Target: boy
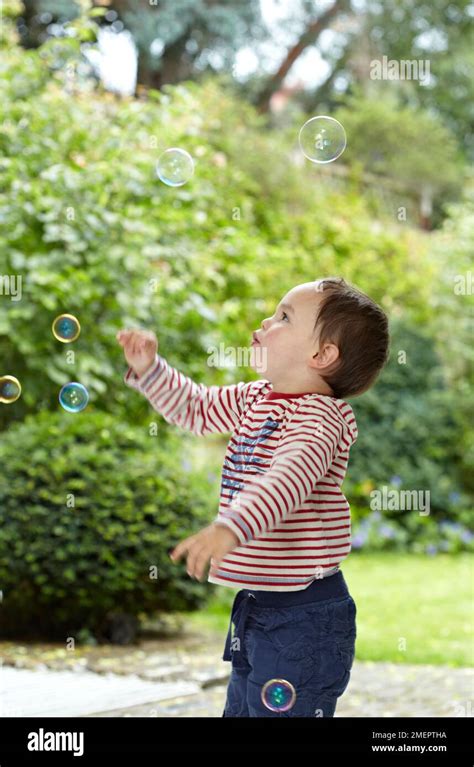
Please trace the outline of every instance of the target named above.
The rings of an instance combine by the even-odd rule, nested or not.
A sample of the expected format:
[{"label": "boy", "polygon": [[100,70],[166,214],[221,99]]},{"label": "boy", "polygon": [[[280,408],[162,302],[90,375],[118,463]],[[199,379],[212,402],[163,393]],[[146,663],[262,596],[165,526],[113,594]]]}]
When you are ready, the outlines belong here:
[{"label": "boy", "polygon": [[208,582],[241,589],[235,596],[223,659],[233,663],[223,717],[334,716],[337,699],[347,687],[354,656],[356,632],[356,607],[339,566],[351,549],[350,507],[340,488],[347,468],[349,450],[358,435],[354,412],[342,397],[360,395],[372,385],[388,358],[389,337],[387,316],[375,302],[341,278],[328,278],[298,285],[287,293],[272,317],[263,320],[258,332],[253,333],[251,366],[266,378],[223,387],[197,384],[169,365],[157,352],[158,344],[154,333],[141,330],[120,331],[117,336],[129,365],[124,381],[142,393],[166,421],[198,434],[233,432],[224,458],[218,515],[210,525],[179,543],[170,555],[174,562],[186,556],[188,576],[202,580],[209,563]]}]

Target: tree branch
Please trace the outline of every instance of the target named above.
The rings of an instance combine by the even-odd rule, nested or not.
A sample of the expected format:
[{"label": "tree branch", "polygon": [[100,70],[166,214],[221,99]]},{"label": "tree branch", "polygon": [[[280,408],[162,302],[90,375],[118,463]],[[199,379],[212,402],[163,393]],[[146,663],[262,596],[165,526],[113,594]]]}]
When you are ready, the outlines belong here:
[{"label": "tree branch", "polygon": [[271,78],[259,96],[257,100],[258,111],[263,113],[268,111],[272,95],[279,89],[284,79],[295,62],[305,49],[310,45],[315,43],[322,32],[329,26],[333,19],[348,9],[349,0],[336,0],[332,6],[325,11],[320,17],[309,24],[296,43],[287,52],[285,57],[277,71]]}]

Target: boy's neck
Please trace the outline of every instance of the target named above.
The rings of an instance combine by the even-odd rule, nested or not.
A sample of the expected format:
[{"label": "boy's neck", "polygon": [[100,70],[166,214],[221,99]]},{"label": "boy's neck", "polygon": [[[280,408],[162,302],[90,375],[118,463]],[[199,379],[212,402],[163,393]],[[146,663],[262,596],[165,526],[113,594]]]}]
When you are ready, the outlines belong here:
[{"label": "boy's neck", "polygon": [[326,396],[334,396],[333,390],[327,386],[320,386],[303,388],[295,384],[294,386],[281,384],[281,385],[272,383],[272,391],[276,393],[296,396],[300,396],[304,394],[318,394]]}]

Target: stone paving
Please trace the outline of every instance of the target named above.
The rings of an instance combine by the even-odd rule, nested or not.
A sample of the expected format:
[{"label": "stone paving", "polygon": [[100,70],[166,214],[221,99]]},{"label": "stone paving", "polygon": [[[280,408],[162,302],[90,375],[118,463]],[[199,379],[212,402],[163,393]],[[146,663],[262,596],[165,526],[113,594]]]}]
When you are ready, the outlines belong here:
[{"label": "stone paving", "polygon": [[[221,717],[225,701],[227,680],[230,672],[230,663],[222,661],[224,638],[219,634],[190,633],[182,637],[162,639],[140,639],[135,645],[119,646],[114,645],[82,646],[70,651],[56,644],[22,644],[0,641],[0,656],[3,667],[43,672],[36,677],[44,677],[46,671],[75,671],[77,675],[92,678],[91,672],[111,678],[120,675],[129,679],[150,681],[162,685],[159,699],[135,706],[135,698],[122,695],[113,703],[98,710],[92,693],[90,711],[80,714],[84,716],[125,717],[143,716],[158,717]],[[408,665],[385,662],[368,662],[355,660],[350,682],[336,709],[336,716],[347,717],[416,717],[441,717],[474,716],[473,669],[443,666]]]},{"label": "stone paving", "polygon": [[[355,661],[348,687],[338,703],[335,716],[346,717],[441,717],[474,716],[473,699],[473,671],[469,669],[455,669],[443,666],[407,665]],[[130,708],[112,712],[103,712],[100,716],[153,716],[166,717],[221,716],[226,694],[226,685],[219,685],[202,689],[198,695],[170,699],[151,705]]]}]

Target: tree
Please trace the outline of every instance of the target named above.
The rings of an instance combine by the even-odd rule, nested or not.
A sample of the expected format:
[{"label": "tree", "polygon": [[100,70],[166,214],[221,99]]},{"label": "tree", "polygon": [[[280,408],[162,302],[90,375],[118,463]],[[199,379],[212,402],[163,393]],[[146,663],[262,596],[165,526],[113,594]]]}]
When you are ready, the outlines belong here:
[{"label": "tree", "polygon": [[383,82],[386,89],[396,90],[401,103],[428,108],[439,115],[451,129],[467,157],[474,158],[474,136],[471,127],[474,122],[474,91],[472,73],[474,61],[474,19],[468,9],[471,4],[469,0],[461,0],[455,4],[445,0],[414,3],[410,0],[367,0],[363,3],[335,1],[315,18],[315,4],[299,0],[290,4],[288,19],[284,22],[287,29],[295,29],[295,35],[275,72],[270,74],[260,90],[257,101],[262,111],[268,111],[271,95],[280,87],[298,59],[311,46],[316,47],[329,68],[329,75],[323,83],[302,93],[300,100],[310,112],[323,102],[333,107],[343,94],[348,94],[356,87],[370,86],[372,60],[384,57],[395,60],[429,60],[432,77],[422,84],[415,80]]},{"label": "tree", "polygon": [[355,92],[335,114],[346,130],[348,140],[344,155],[344,161],[350,168],[360,164],[365,172],[373,175],[373,184],[377,187],[377,178],[381,187],[390,182],[399,192],[400,206],[405,205],[403,190],[410,190],[418,199],[422,222],[425,228],[429,228],[434,208],[436,220],[441,215],[443,204],[458,197],[463,178],[462,162],[455,138],[438,117],[427,110],[400,105],[396,96],[377,85],[367,97],[360,91]]},{"label": "tree", "polygon": [[[111,0],[104,10],[104,16],[99,23],[104,26],[112,26],[113,31],[120,31],[124,26],[132,35],[138,50],[138,84],[160,89],[163,85],[197,77],[204,72],[230,69],[237,50],[250,38],[259,37],[263,31],[261,24],[259,0],[164,0],[145,2],[141,0]],[[25,10],[19,20],[23,46],[28,47],[38,47],[47,35],[47,29],[53,20],[60,26],[78,16],[80,9],[80,0],[24,0]],[[59,27],[55,34],[60,34]]]},{"label": "tree", "polygon": [[[433,76],[424,84],[411,80],[383,83],[386,90],[396,90],[401,103],[427,108],[437,113],[451,129],[468,158],[474,158],[474,97],[472,71],[474,64],[474,20],[469,10],[470,0],[434,0],[430,2],[407,0],[326,0],[325,4],[309,0],[292,0],[279,7],[286,13],[273,24],[261,16],[259,0],[108,0],[99,23],[116,31],[126,28],[133,35],[138,51],[138,84],[159,89],[165,84],[198,78],[205,72],[230,72],[236,53],[247,45],[255,53],[258,64],[246,83],[238,83],[239,90],[264,113],[268,112],[272,95],[282,87],[297,61],[309,50],[316,49],[329,69],[326,79],[315,86],[307,86],[296,99],[310,112],[323,105],[329,110],[356,87],[370,86],[371,62],[384,56],[396,60],[428,60]],[[24,0],[25,12],[17,17],[23,47],[36,47],[50,35],[60,35],[61,24],[77,15],[81,0]],[[269,65],[266,55],[269,48],[280,63]]]},{"label": "tree", "polygon": [[315,45],[322,34],[333,22],[336,18],[347,13],[350,8],[350,0],[337,0],[316,18],[309,18],[302,32],[293,45],[290,46],[276,72],[272,75],[259,95],[257,101],[258,107],[261,112],[268,111],[272,95],[281,87],[284,80],[295,62],[310,45]]}]

